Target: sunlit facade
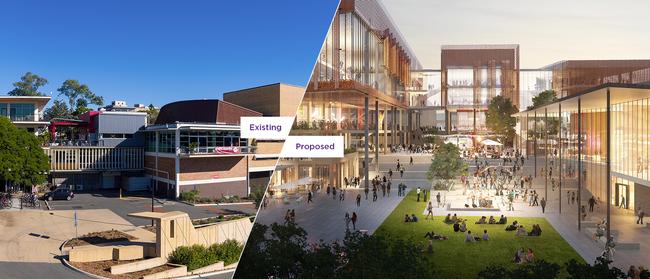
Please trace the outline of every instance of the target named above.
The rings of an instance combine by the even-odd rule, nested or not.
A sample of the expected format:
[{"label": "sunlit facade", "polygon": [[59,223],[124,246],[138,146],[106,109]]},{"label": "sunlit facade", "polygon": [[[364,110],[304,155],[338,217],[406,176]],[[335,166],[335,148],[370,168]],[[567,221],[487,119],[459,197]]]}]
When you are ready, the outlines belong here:
[{"label": "sunlit facade", "polygon": [[409,100],[406,89],[411,81],[411,70],[420,68],[419,63],[381,5],[375,1],[360,1],[346,0],[341,2],[323,46],[304,97],[296,113],[296,120],[291,135],[340,135],[344,137],[346,152],[345,158],[334,160],[319,159],[307,162],[303,160],[282,160],[276,170],[275,179],[271,186],[283,183],[282,176],[286,181],[317,177],[321,184],[329,184],[341,187],[346,177],[367,177],[370,166],[376,167],[375,163],[381,152],[387,152],[389,146],[408,143],[412,139],[409,133],[407,109]]},{"label": "sunlit facade", "polygon": [[579,94],[563,98],[551,104],[518,113],[519,131],[518,147],[534,160],[535,175],[544,177],[547,188],[554,183],[560,187],[560,196],[565,192],[561,189],[578,190],[578,202],[585,201],[592,196],[607,207],[607,213],[603,218],[611,218],[611,207],[617,207],[632,214],[637,207],[650,208],[650,174],[648,170],[650,155],[650,85],[605,84]]}]

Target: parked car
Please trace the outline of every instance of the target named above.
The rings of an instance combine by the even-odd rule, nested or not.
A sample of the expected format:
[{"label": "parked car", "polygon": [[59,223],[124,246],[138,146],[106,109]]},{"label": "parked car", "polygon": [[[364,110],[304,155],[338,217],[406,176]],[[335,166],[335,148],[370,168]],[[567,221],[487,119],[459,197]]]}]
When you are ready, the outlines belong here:
[{"label": "parked car", "polygon": [[44,194],[43,199],[46,200],[50,201],[55,200],[63,200],[63,199],[67,200],[71,200],[74,196],[74,194],[70,189],[66,188],[58,188],[53,191]]}]

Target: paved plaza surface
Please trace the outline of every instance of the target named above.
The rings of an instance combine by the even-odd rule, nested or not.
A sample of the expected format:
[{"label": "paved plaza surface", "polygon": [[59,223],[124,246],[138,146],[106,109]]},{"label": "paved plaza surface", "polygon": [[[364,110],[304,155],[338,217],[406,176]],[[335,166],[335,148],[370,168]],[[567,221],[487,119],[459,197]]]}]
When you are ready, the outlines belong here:
[{"label": "paved plaza surface", "polygon": [[[344,217],[346,212],[351,214],[356,211],[358,218],[356,228],[372,234],[403,199],[397,195],[397,185],[402,181],[407,187],[407,192],[419,186],[424,187],[430,184],[426,179],[426,172],[431,156],[414,156],[414,162],[412,166],[408,165],[408,156],[404,158],[400,157],[400,161],[407,164],[403,179],[399,178],[399,172],[394,172],[390,196],[382,197],[382,192],[378,190],[378,198],[376,202],[372,202],[372,191],[370,191],[366,201],[363,188],[346,188],[345,201],[339,201],[338,195],[334,200],[331,194],[327,195],[325,189],[315,193],[314,202],[309,204],[304,194],[301,201],[296,201],[300,196],[294,196],[290,198],[289,204],[284,204],[281,199],[270,199],[268,206],[261,210],[256,221],[263,224],[283,223],[287,209],[294,209],[296,213],[296,223],[308,232],[308,241],[315,242],[321,240],[328,241],[343,240],[346,228]],[[396,156],[380,156],[380,173],[384,174],[391,168],[395,171]],[[362,194],[361,207],[356,206],[356,194]],[[376,172],[371,172],[372,177]]]},{"label": "paved plaza surface", "polygon": [[[266,209],[261,210],[257,221],[267,225],[276,222],[282,223],[287,209],[296,209],[296,222],[308,232],[310,241],[317,241],[321,239],[328,241],[343,239],[345,232],[344,214],[348,212],[356,211],[359,217],[357,228],[373,233],[402,200],[396,196],[396,185],[403,181],[409,189],[430,187],[431,183],[425,178],[432,154],[416,154],[401,153],[397,154],[380,154],[379,171],[382,175],[390,169],[394,171],[391,198],[382,198],[380,191],[378,201],[373,204],[371,200],[362,199],[362,206],[357,209],[354,199],[357,193],[363,193],[362,189],[347,189],[345,202],[341,202],[322,192],[315,195],[313,203],[306,203],[306,195],[299,203],[294,196],[288,205],[279,200],[271,201]],[[507,211],[507,206],[501,204],[499,211],[474,210],[470,211],[450,211],[445,207],[435,208],[434,212],[435,216],[444,216],[449,213],[456,213],[462,216],[485,216],[505,214],[511,223],[517,216],[526,217],[544,217],[565,240],[588,262],[593,262],[603,251],[604,241],[597,242],[592,239],[593,229],[585,221],[581,232],[577,228],[578,203],[567,204],[566,190],[576,191],[577,187],[567,188],[570,183],[566,181],[562,190],[562,214],[559,213],[560,189],[553,190],[549,182],[546,212],[542,213],[541,207],[537,206],[532,207],[520,199],[514,202],[514,211]],[[635,217],[630,210],[621,210],[612,205],[612,218],[611,227],[616,236],[616,240],[622,244],[633,243],[641,247],[637,250],[618,247],[614,257],[614,264],[625,271],[631,265],[650,265],[650,227],[635,225]],[[449,203],[463,206],[467,199],[458,181],[453,191],[440,193]],[[605,204],[596,205],[594,213],[589,212],[587,219],[592,223],[605,217]],[[532,188],[543,197],[545,192],[545,180],[540,176],[533,180]],[[526,175],[534,173],[532,157],[526,161],[523,169]],[[395,172],[397,159],[405,166],[404,178],[400,179],[399,172]],[[592,196],[583,189],[582,204],[587,206],[587,200]],[[438,191],[433,190],[429,199],[435,202],[435,195]],[[491,165],[498,165],[502,160],[489,160]],[[371,165],[371,177],[377,173]],[[409,164],[410,157],[414,157],[414,165]],[[495,197],[496,202],[501,203],[501,197]],[[471,171],[473,167],[473,162],[468,161]]]}]

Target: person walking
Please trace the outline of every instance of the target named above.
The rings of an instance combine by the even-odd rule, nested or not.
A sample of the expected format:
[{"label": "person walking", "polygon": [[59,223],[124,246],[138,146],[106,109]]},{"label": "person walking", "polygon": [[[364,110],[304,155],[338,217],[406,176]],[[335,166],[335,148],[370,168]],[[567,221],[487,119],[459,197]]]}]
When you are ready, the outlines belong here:
[{"label": "person walking", "polygon": [[543,197],[540,202],[540,204],[542,208],[542,212],[545,213],[546,201],[545,197],[544,199]]},{"label": "person walking", "polygon": [[427,206],[427,215],[425,219],[428,219],[430,215],[432,220],[433,218],[433,206],[431,202],[429,202]]},{"label": "person walking", "polygon": [[361,196],[359,193],[356,198],[356,203],[357,207],[360,207],[361,201]]},{"label": "person walking", "polygon": [[392,179],[393,172],[392,169],[389,169],[388,175],[389,173],[389,178]]},{"label": "person walking", "polygon": [[637,219],[636,223],[642,225],[643,223],[644,216],[645,214],[642,208],[640,207],[638,207],[637,214],[638,219]]},{"label": "person walking", "polygon": [[567,202],[568,206],[570,203],[570,199],[571,195],[570,196],[570,191],[567,191]]},{"label": "person walking", "polygon": [[358,218],[356,212],[353,212],[351,219],[353,226],[353,230],[356,230],[356,226],[357,218]]},{"label": "person walking", "polygon": [[414,163],[413,159],[413,158],[414,157],[410,156],[410,163],[408,164],[413,165],[413,161]]},{"label": "person walking", "polygon": [[401,169],[400,167],[400,178],[403,178],[404,170],[403,166]]},{"label": "person walking", "polygon": [[369,188],[367,187],[365,187],[364,191],[365,195],[365,199],[367,200],[368,198]]},{"label": "person walking", "polygon": [[349,227],[351,220],[351,218],[348,212],[346,212],[345,215],[344,219],[346,226],[346,231],[349,231]]},{"label": "person walking", "polygon": [[597,204],[595,199],[593,196],[588,200],[589,208],[589,212],[593,212],[594,210],[594,205]]},{"label": "person walking", "polygon": [[533,195],[533,202],[532,206],[539,206],[538,198],[539,198],[537,193],[535,192]]},{"label": "person walking", "polygon": [[386,188],[388,198],[389,196],[390,198],[391,185],[392,183],[390,179],[387,183]]},{"label": "person walking", "polygon": [[308,198],[307,202],[310,203],[314,200],[312,200],[313,195],[311,191],[309,191],[308,194]]},{"label": "person walking", "polygon": [[441,199],[441,195],[439,191],[436,195],[436,199],[438,207],[440,207]]},{"label": "person walking", "polygon": [[420,202],[421,189],[419,186],[416,191],[417,197],[417,202]]},{"label": "person walking", "polygon": [[622,194],[621,199],[619,203],[619,208],[623,208],[624,210],[626,207],[626,203],[625,205],[626,200],[624,194],[623,196]]},{"label": "person walking", "polygon": [[373,201],[374,203],[377,199],[377,189],[375,188],[373,188]]},{"label": "person walking", "polygon": [[575,204],[576,197],[576,193],[574,190],[571,194],[571,204]]}]

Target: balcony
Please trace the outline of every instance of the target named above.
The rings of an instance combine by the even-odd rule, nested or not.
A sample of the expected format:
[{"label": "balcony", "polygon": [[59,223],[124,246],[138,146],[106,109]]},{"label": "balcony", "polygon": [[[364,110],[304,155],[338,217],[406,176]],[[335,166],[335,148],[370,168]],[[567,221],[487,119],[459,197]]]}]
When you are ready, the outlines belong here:
[{"label": "balcony", "polygon": [[110,147],[52,146],[43,149],[45,153],[50,159],[50,168],[52,172],[63,171],[110,171],[133,170],[139,170],[143,169],[144,163],[144,149],[137,147]]}]

